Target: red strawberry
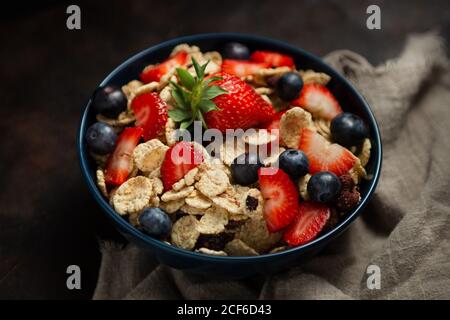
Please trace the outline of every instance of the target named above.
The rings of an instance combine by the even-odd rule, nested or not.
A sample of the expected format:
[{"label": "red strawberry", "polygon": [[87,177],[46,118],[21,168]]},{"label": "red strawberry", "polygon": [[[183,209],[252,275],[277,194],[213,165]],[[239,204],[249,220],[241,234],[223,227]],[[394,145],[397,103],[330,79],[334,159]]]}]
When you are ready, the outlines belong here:
[{"label": "red strawberry", "polygon": [[145,93],[138,96],[132,100],[131,106],[136,118],[136,126],[143,128],[143,136],[145,141],[155,138],[163,132],[168,118],[167,110],[168,108],[167,104],[161,99],[157,93]]},{"label": "red strawberry", "polygon": [[260,168],[258,172],[260,187],[262,195],[265,200],[264,207],[264,216],[266,221],[267,227],[270,232],[275,232],[287,226],[291,223],[298,213],[299,205],[298,203],[299,199],[297,188],[287,174],[283,170],[273,167],[268,168]]},{"label": "red strawberry", "polygon": [[292,105],[300,106],[312,113],[326,119],[331,121],[335,116],[343,112],[338,102],[328,88],[322,85],[318,84],[307,84],[304,85],[299,97],[291,102],[291,106]]},{"label": "red strawberry", "polygon": [[349,150],[337,144],[328,142],[325,138],[315,131],[308,128],[304,128],[301,133],[299,149],[305,152],[309,161],[310,174],[313,174],[322,171],[330,171],[339,176],[349,171],[355,165],[356,158]]},{"label": "red strawberry", "polygon": [[330,208],[323,204],[310,201],[303,201],[299,207],[299,212],[292,223],[285,232],[283,238],[291,246],[296,246],[304,244],[314,239],[321,231],[330,217]]},{"label": "red strawberry", "polygon": [[222,63],[222,71],[240,77],[256,74],[259,70],[270,67],[270,65],[266,63],[253,62],[241,60],[225,59]]},{"label": "red strawberry", "polygon": [[140,79],[145,83],[148,83],[154,81],[159,82],[162,76],[163,76],[174,68],[179,67],[183,65],[188,61],[188,55],[185,51],[181,51],[159,64],[155,65],[150,65],[144,68],[144,69],[140,75]]},{"label": "red strawberry", "polygon": [[109,157],[106,164],[105,175],[105,182],[110,185],[114,185],[118,186],[125,182],[133,167],[133,158],[132,154],[142,135],[144,129],[137,127],[128,127],[130,128],[125,128],[118,138],[116,142],[115,150],[113,152]]},{"label": "red strawberry", "polygon": [[247,129],[269,121],[275,115],[275,111],[272,106],[268,103],[248,84],[235,76],[223,72],[215,75],[223,79],[211,83],[220,87],[229,93],[216,97],[212,100],[220,110],[215,110],[208,112],[204,115],[207,124],[209,128],[215,128],[223,132],[227,129],[236,129],[238,128]]},{"label": "red strawberry", "polygon": [[277,52],[269,51],[256,51],[251,55],[250,60],[256,62],[262,62],[267,63],[272,67],[280,67],[282,66],[295,67],[295,64],[293,58],[287,55],[282,54]]},{"label": "red strawberry", "polygon": [[202,151],[191,142],[182,141],[175,144],[166,151],[164,159],[161,166],[161,176],[165,191],[172,189],[173,184],[177,182],[184,177],[187,172],[196,167],[204,161],[204,155]]},{"label": "red strawberry", "polygon": [[280,146],[281,145],[284,145],[283,141],[281,139],[279,129],[280,131],[280,122],[281,118],[287,110],[283,110],[275,114],[272,120],[262,125],[261,128],[268,130],[269,132],[276,133],[278,137]]}]

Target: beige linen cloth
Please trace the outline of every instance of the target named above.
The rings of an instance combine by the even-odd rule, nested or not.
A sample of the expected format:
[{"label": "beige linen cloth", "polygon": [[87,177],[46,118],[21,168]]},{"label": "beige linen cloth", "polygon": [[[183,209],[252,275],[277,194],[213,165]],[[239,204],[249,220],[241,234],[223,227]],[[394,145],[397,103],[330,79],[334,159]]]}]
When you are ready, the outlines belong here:
[{"label": "beige linen cloth", "polygon": [[[350,51],[336,51],[326,56],[325,60],[352,81],[369,102],[380,125],[384,150],[382,174],[377,190],[365,211],[340,238],[334,241],[318,255],[288,271],[265,278],[261,276],[237,281],[218,281],[205,276],[192,275],[157,264],[152,258],[132,245],[121,247],[110,243],[102,244],[102,261],[94,299],[353,299],[450,299],[450,69],[442,40],[435,32],[409,36],[403,51],[399,57],[377,67],[372,66],[362,57]],[[373,290],[367,288],[367,268],[370,264],[379,266],[381,273],[381,288]]]}]

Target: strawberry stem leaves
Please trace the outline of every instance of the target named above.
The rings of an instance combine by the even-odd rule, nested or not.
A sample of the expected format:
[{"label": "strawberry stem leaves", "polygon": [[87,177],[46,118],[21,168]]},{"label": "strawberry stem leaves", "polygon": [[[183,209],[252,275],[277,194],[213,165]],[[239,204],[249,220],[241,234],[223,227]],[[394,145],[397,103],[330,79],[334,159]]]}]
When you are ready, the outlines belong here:
[{"label": "strawberry stem leaves", "polygon": [[197,120],[201,121],[204,128],[207,129],[207,124],[204,118],[204,114],[211,111],[220,110],[212,100],[220,95],[227,94],[227,91],[216,85],[210,85],[215,81],[221,80],[221,77],[213,76],[205,79],[205,71],[209,61],[200,66],[196,60],[192,57],[192,62],[195,72],[195,77],[185,69],[177,68],[176,71],[180,84],[171,81],[172,92],[172,96],[175,102],[174,108],[168,111],[170,118],[179,124],[181,129],[187,129],[193,122]]}]

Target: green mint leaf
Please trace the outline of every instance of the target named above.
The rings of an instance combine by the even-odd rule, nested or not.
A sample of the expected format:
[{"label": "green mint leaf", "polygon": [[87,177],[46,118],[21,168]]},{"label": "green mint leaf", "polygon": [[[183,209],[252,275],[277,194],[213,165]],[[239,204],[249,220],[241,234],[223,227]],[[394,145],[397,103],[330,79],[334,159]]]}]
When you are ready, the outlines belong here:
[{"label": "green mint leaf", "polygon": [[181,109],[172,109],[167,111],[170,118],[176,122],[181,122],[187,119],[191,119],[191,115],[189,111]]},{"label": "green mint leaf", "polygon": [[187,89],[191,91],[195,83],[195,80],[193,76],[185,69],[181,68],[177,68],[176,71],[180,80],[181,84]]},{"label": "green mint leaf", "polygon": [[209,86],[205,88],[202,94],[202,99],[213,99],[218,96],[229,93],[227,91],[218,86]]}]

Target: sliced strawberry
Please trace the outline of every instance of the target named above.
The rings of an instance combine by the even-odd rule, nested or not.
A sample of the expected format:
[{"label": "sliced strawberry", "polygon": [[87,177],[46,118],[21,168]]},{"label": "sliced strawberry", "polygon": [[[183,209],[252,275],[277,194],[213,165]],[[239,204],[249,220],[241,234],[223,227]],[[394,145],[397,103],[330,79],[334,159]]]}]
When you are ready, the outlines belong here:
[{"label": "sliced strawberry", "polygon": [[138,96],[132,100],[131,106],[136,118],[135,124],[143,129],[143,137],[145,141],[155,138],[159,135],[164,132],[165,125],[168,119],[167,104],[161,99],[157,93],[145,93]]},{"label": "sliced strawberry", "polygon": [[264,216],[266,221],[267,227],[270,232],[276,232],[290,224],[298,213],[299,203],[298,205],[299,198],[297,188],[287,174],[283,170],[273,167],[268,168],[260,168],[258,172],[260,187],[262,195],[265,200],[264,207]]},{"label": "sliced strawberry", "polygon": [[161,176],[165,191],[172,189],[173,184],[177,182],[183,178],[187,172],[196,167],[204,161],[204,155],[201,149],[197,147],[191,142],[182,141],[175,144],[166,151],[164,159],[161,166]]},{"label": "sliced strawberry", "polygon": [[246,82],[235,76],[223,72],[213,75],[220,77],[222,80],[215,81],[211,84],[219,86],[228,93],[216,97],[212,100],[220,110],[215,110],[207,112],[204,116],[207,124],[209,128],[214,128],[224,132],[228,129],[247,129],[268,121],[272,119],[275,114],[273,107],[268,103]]},{"label": "sliced strawberry", "polygon": [[272,120],[262,125],[261,124],[261,128],[265,129],[272,133],[276,134],[278,136],[279,142],[280,145],[284,145],[284,144],[281,138],[279,130],[280,130],[280,122],[281,118],[287,110],[283,110],[275,114]]},{"label": "sliced strawberry", "polygon": [[307,110],[313,114],[331,121],[335,116],[343,112],[338,102],[328,88],[322,85],[318,84],[307,84],[304,85],[299,97],[291,102],[291,105],[294,105],[302,107]]},{"label": "sliced strawberry", "polygon": [[303,128],[301,133],[299,149],[305,152],[309,161],[310,174],[313,174],[322,171],[330,171],[339,176],[349,171],[354,165],[356,161],[356,157],[347,149],[337,144],[328,142],[325,138],[315,131],[308,128]]},{"label": "sliced strawberry", "polygon": [[222,71],[239,77],[243,77],[256,74],[259,70],[270,67],[270,65],[266,63],[262,62],[263,63],[255,62],[229,59],[225,59],[222,63]]},{"label": "sliced strawberry", "polygon": [[113,152],[109,157],[106,164],[105,175],[105,182],[110,185],[114,185],[118,186],[127,180],[128,176],[133,168],[133,158],[132,154],[142,135],[144,129],[137,127],[128,127],[130,128],[125,128],[118,138],[116,142],[115,150]]},{"label": "sliced strawberry", "polygon": [[179,67],[183,65],[188,61],[188,55],[185,51],[181,51],[159,64],[155,65],[150,65],[144,68],[144,69],[140,75],[140,79],[145,83],[148,83],[154,81],[159,82],[162,76],[163,76],[173,69]]},{"label": "sliced strawberry", "polygon": [[330,217],[330,208],[323,204],[310,201],[303,201],[299,207],[299,212],[292,223],[285,232],[283,238],[291,246],[296,246],[304,244],[316,238],[323,228]]},{"label": "sliced strawberry", "polygon": [[276,52],[270,51],[256,51],[251,55],[250,60],[256,62],[262,62],[267,63],[272,67],[280,67],[282,66],[295,67],[295,64],[293,58],[287,55]]}]

